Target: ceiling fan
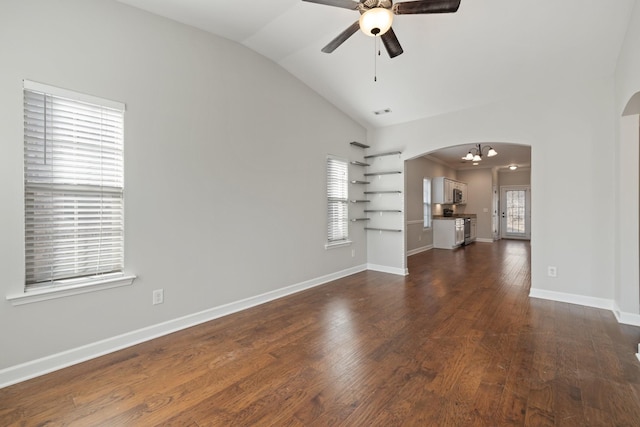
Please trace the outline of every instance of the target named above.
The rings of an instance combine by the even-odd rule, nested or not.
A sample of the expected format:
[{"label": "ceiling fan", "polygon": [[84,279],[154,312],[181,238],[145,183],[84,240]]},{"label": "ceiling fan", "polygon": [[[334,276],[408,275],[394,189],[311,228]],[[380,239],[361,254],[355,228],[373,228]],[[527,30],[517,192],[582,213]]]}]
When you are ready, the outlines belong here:
[{"label": "ceiling fan", "polygon": [[404,52],[391,26],[394,15],[417,14],[452,13],[457,11],[461,0],[422,0],[410,1],[393,4],[393,0],[303,0],[303,1],[355,10],[361,14],[360,19],[347,28],[323,48],[321,52],[331,53],[359,29],[369,36],[381,36],[382,41],[390,57],[394,58]]}]

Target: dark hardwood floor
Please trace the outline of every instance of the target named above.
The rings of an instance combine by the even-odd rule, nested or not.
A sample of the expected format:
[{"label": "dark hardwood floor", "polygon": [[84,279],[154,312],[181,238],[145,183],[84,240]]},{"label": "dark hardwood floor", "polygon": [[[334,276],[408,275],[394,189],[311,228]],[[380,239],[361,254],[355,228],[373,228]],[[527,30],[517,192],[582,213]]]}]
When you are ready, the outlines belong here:
[{"label": "dark hardwood floor", "polygon": [[19,384],[0,390],[0,426],[20,425],[139,426],[483,426],[520,425],[543,426],[640,426],[640,364],[634,354],[640,339],[640,328],[619,325],[610,311],[529,298],[530,275],[529,242],[503,241],[492,244],[478,243],[456,251],[433,250],[410,257],[408,278],[368,271]]}]

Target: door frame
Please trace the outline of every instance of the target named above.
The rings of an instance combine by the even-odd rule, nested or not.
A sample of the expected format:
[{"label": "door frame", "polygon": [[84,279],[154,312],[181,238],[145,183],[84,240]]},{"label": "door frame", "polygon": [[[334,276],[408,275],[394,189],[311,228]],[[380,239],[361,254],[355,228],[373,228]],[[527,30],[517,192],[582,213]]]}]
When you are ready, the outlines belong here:
[{"label": "door frame", "polygon": [[[507,185],[505,186],[500,186],[500,237],[504,239],[512,239],[531,240],[531,185]],[[508,234],[506,231],[506,225],[505,223],[506,219],[504,210],[506,203],[506,191],[522,191],[523,189],[526,193],[525,198],[525,234]]]}]

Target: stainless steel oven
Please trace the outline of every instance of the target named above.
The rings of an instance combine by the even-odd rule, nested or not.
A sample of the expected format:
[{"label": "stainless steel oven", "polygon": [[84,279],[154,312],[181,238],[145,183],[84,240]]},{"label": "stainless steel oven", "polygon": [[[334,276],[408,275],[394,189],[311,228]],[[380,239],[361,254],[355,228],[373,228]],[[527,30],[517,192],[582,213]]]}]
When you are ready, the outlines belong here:
[{"label": "stainless steel oven", "polygon": [[472,242],[471,237],[471,218],[466,217],[468,218],[464,218],[464,244],[467,245],[471,243]]}]

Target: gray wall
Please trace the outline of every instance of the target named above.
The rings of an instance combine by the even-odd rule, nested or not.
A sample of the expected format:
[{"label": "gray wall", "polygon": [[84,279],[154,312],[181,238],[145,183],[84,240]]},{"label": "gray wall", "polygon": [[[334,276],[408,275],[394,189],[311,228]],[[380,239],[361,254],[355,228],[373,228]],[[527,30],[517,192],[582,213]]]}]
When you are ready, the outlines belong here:
[{"label": "gray wall", "polygon": [[467,183],[468,187],[467,203],[464,207],[463,213],[472,213],[477,215],[477,239],[493,240],[491,223],[492,215],[492,202],[493,198],[492,191],[492,170],[488,168],[464,170],[458,171],[458,180]]},{"label": "gray wall", "polygon": [[508,170],[504,170],[499,171],[498,176],[498,186],[521,185],[531,185],[531,173],[530,169],[519,169],[514,171]]},{"label": "gray wall", "polygon": [[[4,123],[0,128],[0,295],[14,295],[23,292],[23,183],[22,78],[127,103],[125,138],[126,271],[139,276],[132,286],[19,306],[0,300],[0,370],[198,312],[366,264],[366,241],[362,227],[354,228],[352,246],[326,251],[326,197],[325,158],[328,153],[348,158],[354,155],[347,142],[354,140],[365,141],[366,131],[273,62],[235,43],[111,1],[85,0],[3,0],[0,16],[0,114]],[[165,304],[151,306],[152,289],[164,288]]]}]

